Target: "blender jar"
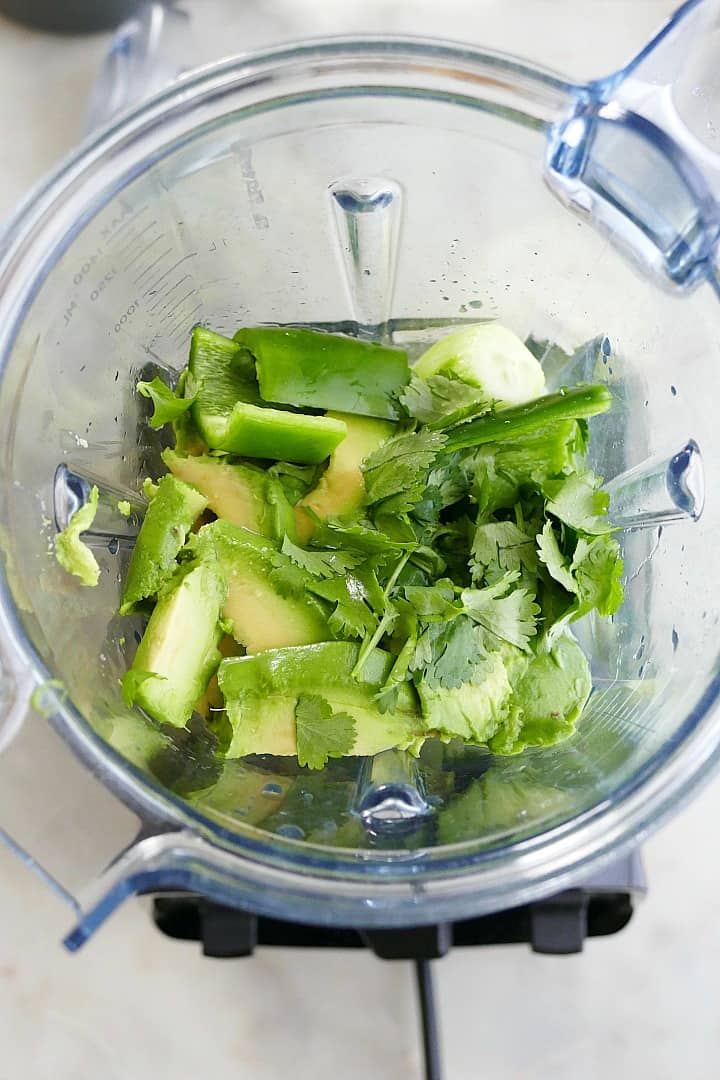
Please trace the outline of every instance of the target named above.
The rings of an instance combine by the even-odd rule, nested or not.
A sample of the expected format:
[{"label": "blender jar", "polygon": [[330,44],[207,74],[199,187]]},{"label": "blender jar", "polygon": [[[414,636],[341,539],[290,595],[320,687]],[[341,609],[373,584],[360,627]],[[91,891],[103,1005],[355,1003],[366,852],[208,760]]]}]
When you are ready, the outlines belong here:
[{"label": "blender jar", "polygon": [[[69,946],[79,946],[120,900],[131,892],[181,888],[287,919],[364,926],[415,924],[498,910],[558,889],[632,843],[693,790],[717,759],[720,729],[712,711],[720,687],[716,638],[720,607],[719,508],[711,497],[720,467],[720,437],[714,409],[720,359],[714,251],[718,233],[711,165],[698,167],[687,122],[661,125],[657,94],[670,84],[647,67],[667,54],[697,12],[691,3],[622,74],[583,88],[508,57],[421,40],[320,42],[226,63],[187,77],[90,139],[20,210],[5,234],[0,272],[0,515],[4,778],[0,806],[4,837],[75,910]],[[625,557],[626,601],[612,621],[587,620],[577,630],[592,662],[594,689],[575,736],[556,747],[496,760],[483,751],[427,744],[418,761],[397,752],[337,762],[313,776],[286,759],[222,760],[202,723],[180,732],[162,730],[123,704],[119,681],[136,647],[141,622],[117,617],[123,575],[143,508],[141,477],[160,473],[161,436],[148,427],[146,404],[134,391],[139,377],[177,378],[196,322],[231,335],[239,324],[294,323],[393,340],[416,355],[453,326],[495,318],[532,341],[553,387],[590,379],[610,386],[615,407],[591,426],[590,465],[606,478]],[[103,569],[97,589],[83,588],[56,564],[52,540],[97,482],[101,508],[88,539]],[[73,782],[57,787],[55,761],[70,753],[76,762]],[[118,498],[132,503],[128,521],[115,509]]]}]

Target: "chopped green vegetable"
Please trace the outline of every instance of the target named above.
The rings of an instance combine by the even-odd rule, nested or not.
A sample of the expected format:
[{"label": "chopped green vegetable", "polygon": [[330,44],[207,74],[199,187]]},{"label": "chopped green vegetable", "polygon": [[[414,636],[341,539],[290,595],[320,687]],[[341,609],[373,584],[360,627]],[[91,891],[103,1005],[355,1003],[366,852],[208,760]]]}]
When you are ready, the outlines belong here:
[{"label": "chopped green vegetable", "polygon": [[80,535],[92,526],[98,508],[99,492],[97,486],[92,486],[87,503],[74,513],[67,526],[55,537],[55,549],[57,560],[64,569],[78,578],[84,586],[92,587],[98,584],[100,568],[90,548],[80,540]]},{"label": "chopped green vegetable", "polygon": [[333,711],[351,717],[355,724],[355,739],[351,748],[353,754],[364,756],[392,747],[418,748],[425,736],[414,690],[407,684],[402,685],[394,710],[382,712],[375,699],[392,665],[392,656],[382,650],[374,650],[369,656],[359,680],[350,675],[357,663],[359,646],[344,642],[324,642],[303,647],[272,650],[257,655],[224,660],[219,668],[219,680],[234,733],[228,756],[237,757],[255,753],[271,753],[281,756],[297,755],[297,730],[296,707],[301,694],[319,695]]},{"label": "chopped green vegetable", "polygon": [[612,402],[611,394],[605,386],[594,385],[550,394],[525,404],[499,410],[453,429],[447,436],[447,450],[472,447],[518,436],[559,421],[591,417],[608,410]]},{"label": "chopped green vegetable", "polygon": [[182,728],[190,718],[195,704],[205,690],[210,678],[220,663],[219,643],[223,632],[220,622],[220,613],[226,589],[223,575],[214,567],[201,565],[191,569],[160,598],[153,611],[131,667],[123,678],[123,691],[128,702],[136,703],[158,722]]},{"label": "chopped green vegetable", "polygon": [[127,518],[130,516],[132,508],[130,502],[126,500],[120,500],[117,504],[118,512],[123,516]]},{"label": "chopped green vegetable", "polygon": [[197,489],[207,500],[208,509],[231,524],[243,526],[263,535],[281,540],[286,533],[294,535],[295,528],[293,511],[280,481],[268,471],[246,463],[229,463],[225,460],[207,455],[184,456],[172,450],[165,450],[161,457],[174,476]]},{"label": "chopped green vegetable", "polygon": [[282,327],[261,327],[237,331],[235,341],[249,351],[255,361],[261,396],[267,402],[326,409],[387,419],[397,418],[396,395],[410,378],[407,353],[403,350],[357,339],[305,329]]},{"label": "chopped green vegetable", "polygon": [[[157,379],[139,388],[156,402],[153,423],[172,421],[178,446],[162,455],[172,474],[145,488],[150,502],[133,555],[121,611],[155,606],[123,691],[158,722],[184,726],[196,706],[220,757],[268,754],[296,757],[299,765],[321,770],[332,758],[371,755],[393,747],[417,753],[426,739],[457,740],[503,756],[570,736],[591,690],[589,666],[568,625],[590,612],[611,616],[623,600],[622,557],[607,515],[608,497],[584,463],[589,418],[610,408],[611,396],[603,385],[581,386],[546,395],[543,368],[511,331],[487,323],[452,333],[428,350],[410,375],[404,351],[301,328],[265,327],[240,330],[233,340],[196,326],[188,363],[174,394]],[[200,513],[218,517],[198,528]]]}]

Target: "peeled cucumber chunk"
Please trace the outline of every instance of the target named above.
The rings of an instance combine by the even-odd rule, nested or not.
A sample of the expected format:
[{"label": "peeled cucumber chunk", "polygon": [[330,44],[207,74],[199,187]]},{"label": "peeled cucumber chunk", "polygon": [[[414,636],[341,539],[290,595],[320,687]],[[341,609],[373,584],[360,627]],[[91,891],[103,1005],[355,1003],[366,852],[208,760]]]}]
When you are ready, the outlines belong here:
[{"label": "peeled cucumber chunk", "polygon": [[500,325],[488,323],[458,330],[441,339],[423,354],[414,366],[414,372],[424,379],[439,374],[457,379],[480,389],[482,399],[506,405],[520,404],[542,395],[545,390],[544,373],[538,361],[518,337],[510,330]]}]

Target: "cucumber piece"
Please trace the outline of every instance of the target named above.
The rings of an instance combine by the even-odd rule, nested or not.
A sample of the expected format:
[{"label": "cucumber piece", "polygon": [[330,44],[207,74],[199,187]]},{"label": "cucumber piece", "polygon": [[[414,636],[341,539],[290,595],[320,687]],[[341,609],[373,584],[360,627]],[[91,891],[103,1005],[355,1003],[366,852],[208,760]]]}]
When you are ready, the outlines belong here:
[{"label": "cucumber piece", "polygon": [[517,336],[507,328],[496,324],[482,324],[455,331],[440,340],[424,353],[414,366],[414,372],[423,379],[438,375],[455,378],[479,389],[482,400],[509,405],[520,404],[544,394],[545,384],[544,373],[538,361]]}]

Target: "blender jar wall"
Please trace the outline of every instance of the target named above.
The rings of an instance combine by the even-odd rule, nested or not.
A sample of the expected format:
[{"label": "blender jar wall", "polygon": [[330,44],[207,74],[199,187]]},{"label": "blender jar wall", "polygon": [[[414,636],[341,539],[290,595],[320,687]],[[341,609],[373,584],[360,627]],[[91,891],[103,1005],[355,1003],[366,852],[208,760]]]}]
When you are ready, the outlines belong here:
[{"label": "blender jar wall", "polygon": [[[145,403],[133,391],[138,377],[180,371],[195,321],[227,333],[243,322],[348,322],[358,318],[362,304],[333,215],[330,185],[372,179],[397,191],[397,259],[367,247],[363,277],[396,269],[380,294],[392,294],[391,318],[404,321],[394,337],[418,350],[457,320],[497,318],[520,334],[555,343],[573,358],[559,365],[557,349],[546,356],[563,380],[596,379],[610,384],[617,403],[612,413],[593,422],[592,464],[607,480],[655,454],[671,455],[693,437],[702,449],[708,489],[712,489],[720,454],[712,401],[718,383],[717,301],[705,286],[688,298],[662,294],[615,254],[607,240],[563,209],[541,182],[544,127],[539,117],[499,108],[491,101],[429,92],[365,91],[359,85],[350,93],[305,93],[247,107],[218,95],[178,130],[154,131],[152,153],[128,145],[118,178],[91,192],[82,221],[67,223],[56,251],[50,251],[5,364],[0,400],[5,566],[21,624],[46,668],[62,681],[75,708],[121,753],[190,800],[196,812],[222,822],[242,842],[260,827],[298,840],[297,859],[319,847],[370,845],[349,810],[356,780],[352,767],[332,768],[323,782],[338,795],[311,823],[291,799],[273,810],[266,772],[231,762],[220,775],[202,731],[170,738],[124,708],[118,681],[134,650],[138,623],[115,616],[129,543],[112,539],[126,527],[108,505],[159,468],[160,438],[147,428]],[[714,542],[719,514],[711,499],[703,518],[624,533],[628,601],[613,622],[582,627],[583,641],[591,651],[596,690],[575,738],[554,749],[493,763],[470,753],[464,764],[427,755],[441,813],[455,806],[455,830],[422,835],[421,844],[468,840],[467,854],[510,851],[510,842],[539,835],[554,825],[576,825],[591,808],[610,803],[648,768],[673,755],[697,718],[692,713],[717,674],[718,568]],[[59,464],[102,485],[108,501],[106,534],[92,541],[103,571],[98,589],[83,589],[53,561],[53,484]],[[520,796],[502,811],[464,815],[461,799],[492,775]],[[306,780],[280,769],[303,803]],[[392,856],[385,845],[366,854],[381,864]],[[610,344],[581,349],[584,343],[605,336]]]}]

